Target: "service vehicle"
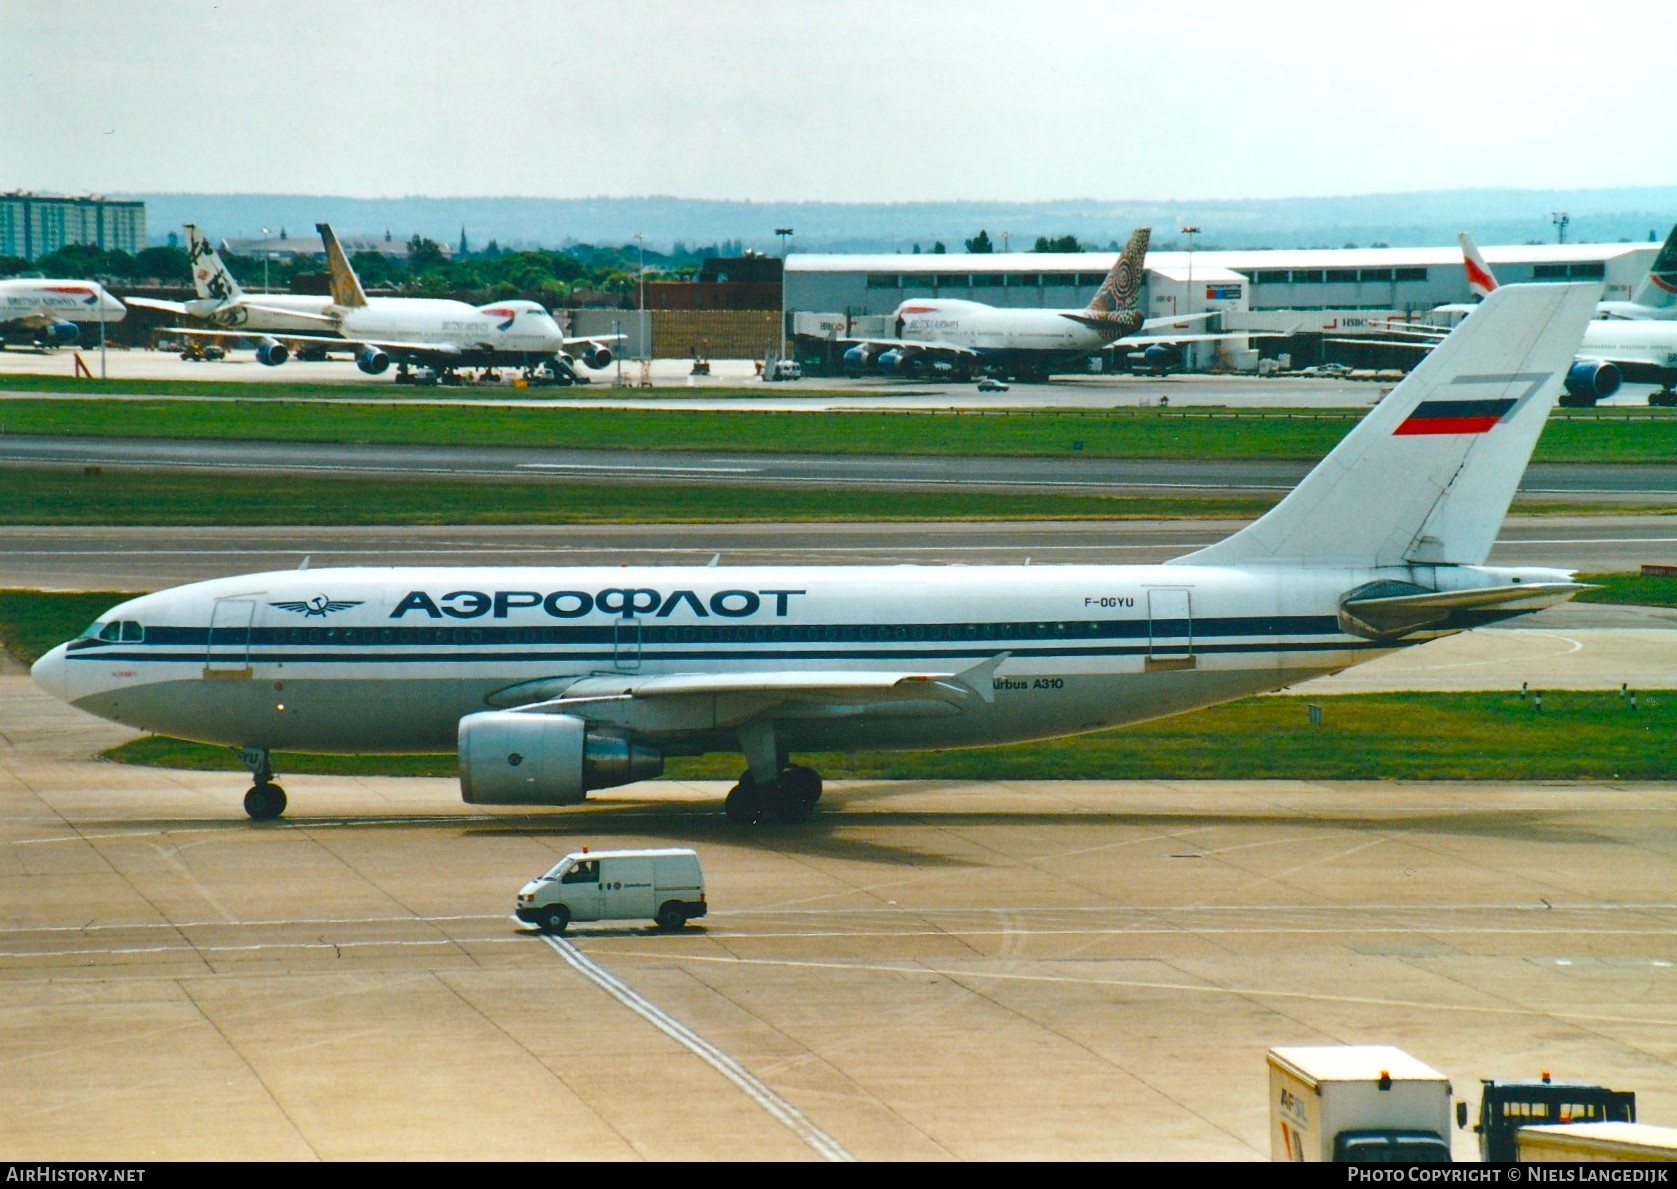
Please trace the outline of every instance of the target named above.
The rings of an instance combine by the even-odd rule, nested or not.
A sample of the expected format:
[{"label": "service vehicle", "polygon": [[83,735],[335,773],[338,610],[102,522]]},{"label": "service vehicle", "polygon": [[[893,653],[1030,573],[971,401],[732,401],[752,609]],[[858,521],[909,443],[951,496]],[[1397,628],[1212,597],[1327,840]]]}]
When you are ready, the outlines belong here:
[{"label": "service vehicle", "polygon": [[795,360],[781,359],[774,362],[768,373],[764,376],[769,382],[783,381],[796,381],[802,379],[801,364]]},{"label": "service vehicle", "polygon": [[1009,390],[1009,384],[992,377],[986,377],[978,381],[976,387],[979,392],[1005,392]]},{"label": "service vehicle", "polygon": [[1281,1046],[1268,1051],[1271,1161],[1294,1162],[1417,1163],[1450,1161],[1451,1084],[1446,1076],[1396,1047],[1380,1045]]},{"label": "service vehicle", "polygon": [[684,928],[688,920],[708,914],[706,891],[698,857],[692,849],[679,848],[590,851],[586,849],[567,855],[542,876],[524,885],[518,894],[515,914],[519,920],[558,934],[571,923],[631,919],[652,919],[664,930]]},{"label": "service vehicle", "polygon": [[1300,370],[1297,374],[1302,376],[1340,378],[1347,378],[1353,375],[1354,369],[1347,365],[1339,363],[1328,362],[1307,367]]},{"label": "service vehicle", "polygon": [[[1481,1156],[1486,1162],[1508,1163],[1516,1160],[1516,1134],[1526,1126],[1610,1122],[1632,1123],[1636,1122],[1635,1092],[1613,1090],[1591,1083],[1554,1081],[1546,1070],[1536,1081],[1513,1081],[1483,1080],[1478,1121],[1473,1130],[1479,1136]],[[1457,1126],[1466,1127],[1467,1103],[1457,1104]]]},{"label": "service vehicle", "polygon": [[1517,1163],[1545,1162],[1640,1162],[1677,1163],[1677,1129],[1630,1122],[1595,1122],[1589,1123],[1530,1126],[1519,1128],[1515,1136]]}]

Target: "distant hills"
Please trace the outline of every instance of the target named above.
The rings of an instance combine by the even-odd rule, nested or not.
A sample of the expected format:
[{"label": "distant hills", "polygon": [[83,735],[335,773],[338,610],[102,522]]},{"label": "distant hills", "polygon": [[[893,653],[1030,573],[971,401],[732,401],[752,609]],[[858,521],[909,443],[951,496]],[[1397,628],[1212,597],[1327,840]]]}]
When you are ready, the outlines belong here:
[{"label": "distant hills", "polygon": [[1155,246],[1174,247],[1183,225],[1199,226],[1198,248],[1402,246],[1447,245],[1459,230],[1470,230],[1482,245],[1556,241],[1555,212],[1566,212],[1568,242],[1619,242],[1663,238],[1677,217],[1677,186],[1558,191],[1486,189],[1259,200],[1217,200],[869,203],[756,203],[655,196],[577,199],[408,197],[365,199],[320,195],[149,193],[126,195],[146,201],[149,237],[160,244],[185,221],[196,222],[217,239],[255,237],[265,228],[311,235],[316,221],[328,221],[342,234],[406,239],[415,233],[456,246],[464,229],[473,250],[494,240],[503,248],[632,243],[643,232],[647,249],[694,248],[728,239],[767,253],[780,250],[775,228],[792,227],[792,252],[929,252],[937,240],[959,253],[964,240],[984,228],[998,249],[1028,250],[1038,236],[1072,236],[1103,249],[1143,223],[1155,227]]}]

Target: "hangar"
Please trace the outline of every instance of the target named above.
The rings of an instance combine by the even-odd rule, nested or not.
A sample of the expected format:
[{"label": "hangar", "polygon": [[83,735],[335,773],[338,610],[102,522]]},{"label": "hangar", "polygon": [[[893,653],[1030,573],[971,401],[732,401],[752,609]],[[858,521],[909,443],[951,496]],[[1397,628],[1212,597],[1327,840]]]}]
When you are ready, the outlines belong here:
[{"label": "hangar", "polygon": [[[1437,306],[1471,301],[1458,246],[1443,247],[1173,251],[1149,251],[1142,301],[1149,318],[1223,310],[1222,330],[1294,331],[1305,359],[1319,354],[1324,334],[1374,334],[1372,324],[1391,318],[1417,319]],[[820,363],[821,341],[851,333],[886,334],[891,312],[904,300],[932,297],[957,298],[1005,307],[1080,308],[1096,293],[1117,253],[1107,251],[1082,253],[791,255],[784,266],[784,299],[791,329],[809,363]],[[1628,300],[1651,266],[1660,244],[1650,243],[1525,245],[1481,248],[1501,282],[1597,280],[1605,284],[1604,299]],[[1188,360],[1190,367],[1222,366],[1237,370],[1256,368],[1257,351],[1215,353],[1205,346]]]}]

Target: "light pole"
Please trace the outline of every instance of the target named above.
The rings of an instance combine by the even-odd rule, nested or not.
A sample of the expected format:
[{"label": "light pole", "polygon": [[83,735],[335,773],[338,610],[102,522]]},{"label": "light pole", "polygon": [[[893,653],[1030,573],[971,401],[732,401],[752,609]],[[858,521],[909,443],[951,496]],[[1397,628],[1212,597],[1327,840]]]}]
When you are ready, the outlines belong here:
[{"label": "light pole", "polygon": [[263,237],[264,272],[264,281],[263,290],[264,294],[269,293],[269,260],[271,256],[269,244],[270,229],[265,226],[260,229]]},{"label": "light pole", "polygon": [[787,311],[785,295],[785,265],[789,238],[793,235],[794,229],[790,227],[775,228],[774,234],[780,238],[781,246],[782,274],[781,289],[780,345],[778,359],[786,358],[786,317]]},{"label": "light pole", "polygon": [[1569,216],[1565,211],[1552,213],[1551,220],[1557,229],[1557,244],[1565,244],[1566,229],[1570,221]]},{"label": "light pole", "polygon": [[[1188,247],[1188,266],[1187,270],[1186,295],[1187,313],[1197,313],[1193,288],[1192,265],[1194,246],[1194,237],[1199,234],[1200,228],[1196,225],[1186,225],[1181,228],[1181,233],[1187,237]],[[1187,350],[1191,352],[1192,348],[1188,346]]]},{"label": "light pole", "polygon": [[637,241],[639,257],[638,276],[638,333],[642,360],[650,359],[649,345],[647,341],[644,278],[645,269],[644,262],[644,233],[636,233],[634,237]]}]

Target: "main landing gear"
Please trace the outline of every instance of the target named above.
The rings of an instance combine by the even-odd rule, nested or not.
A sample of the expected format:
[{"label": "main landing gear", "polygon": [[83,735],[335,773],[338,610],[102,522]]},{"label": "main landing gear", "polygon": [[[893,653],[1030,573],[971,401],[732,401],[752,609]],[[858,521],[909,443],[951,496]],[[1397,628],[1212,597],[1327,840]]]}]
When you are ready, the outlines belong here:
[{"label": "main landing gear", "polygon": [[269,751],[259,748],[245,748],[240,753],[241,761],[253,774],[253,785],[244,796],[244,809],[253,820],[273,820],[282,815],[287,806],[287,797],[282,787],[273,782],[274,773],[269,761]]},{"label": "main landing gear", "polygon": [[771,821],[798,825],[809,819],[822,793],[822,780],[817,772],[804,766],[789,764],[782,769],[777,779],[770,783],[759,783],[749,770],[743,773],[725,800],[725,811],[729,819],[738,825],[756,825]]}]

